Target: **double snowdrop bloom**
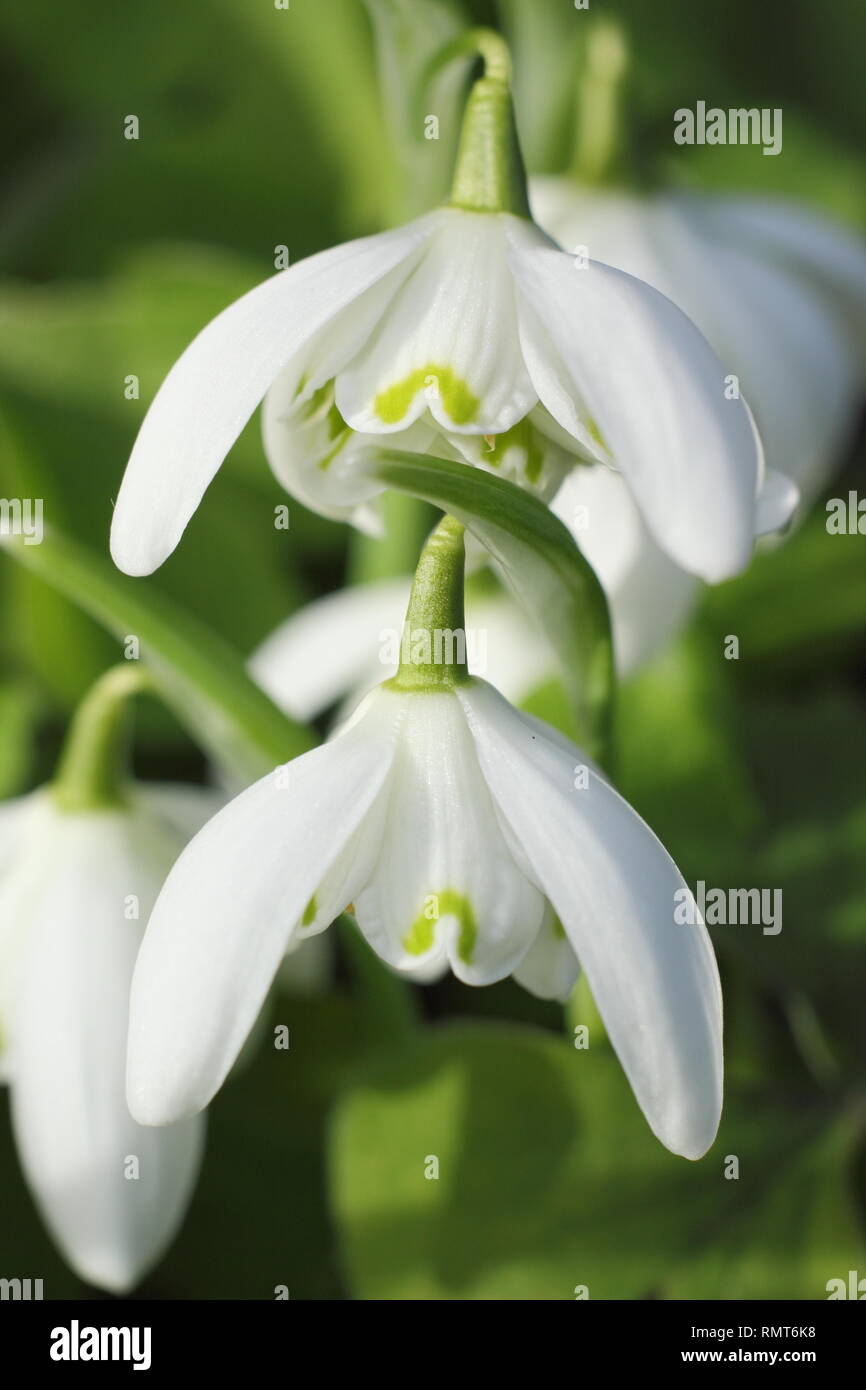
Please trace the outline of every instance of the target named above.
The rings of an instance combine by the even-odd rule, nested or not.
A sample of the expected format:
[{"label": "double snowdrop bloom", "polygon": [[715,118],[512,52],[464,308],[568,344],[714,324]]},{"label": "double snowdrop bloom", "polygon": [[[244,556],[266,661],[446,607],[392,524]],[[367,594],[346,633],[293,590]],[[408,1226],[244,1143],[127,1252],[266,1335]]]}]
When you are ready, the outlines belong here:
[{"label": "double snowdrop bloom", "polygon": [[157,1131],[135,1123],[126,1104],[124,1082],[130,982],[146,919],[168,870],[184,844],[214,809],[215,797],[192,788],[137,788],[131,789],[124,807],[71,811],[48,788],[0,808],[0,1028],[4,1074],[10,1085],[13,1130],[24,1173],[49,1232],[72,1268],[86,1281],[115,1293],[127,1292],[161,1256],[182,1220],[198,1173],[204,1133],[202,1116]]},{"label": "double snowdrop bloom", "polygon": [[418,452],[437,451],[506,471],[549,496],[574,456],[619,470],[659,546],[689,571],[715,581],[745,567],[752,551],[755,500],[763,482],[760,450],[746,405],[725,395],[725,369],[698,330],[671,302],[649,286],[600,262],[585,265],[556,246],[530,218],[518,161],[508,140],[512,113],[507,82],[493,65],[470,94],[451,203],[401,228],[325,251],[277,274],[225,310],[188,347],[157,392],[136,441],[117,500],[112,529],[112,552],[119,567],[135,575],[148,574],[170,554],[227,452],[263,397],[265,448],[276,475],[312,506],[374,526],[371,504],[380,489],[372,462],[381,442]]},{"label": "double snowdrop bloom", "polygon": [[531,181],[532,208],[541,225],[562,243],[638,277],[674,301],[702,331],[752,406],[770,467],[785,470],[808,501],[820,489],[851,432],[862,396],[866,318],[866,249],[860,241],[827,220],[780,199],[669,193],[650,198],[620,190],[581,188],[570,179],[547,177]]},{"label": "double snowdrop bloom", "polygon": [[[659,841],[579,749],[539,722],[514,710],[497,691],[447,655],[420,655],[373,691],[331,741],[265,777],[224,808],[192,841],[171,871],[151,917],[134,976],[131,1000],[128,1089],[131,1110],[142,1123],[165,1124],[202,1109],[221,1085],[257,1015],[288,942],[322,931],[349,904],[368,943],[392,969],[426,981],[447,966],[467,985],[485,985],[511,975],[540,997],[567,998],[582,965],[607,1028],[650,1125],[669,1149],[694,1159],[707,1149],[717,1129],[722,1091],[721,1000],[715,961],[703,923],[685,929],[675,922],[675,902],[689,890]],[[415,638],[451,633],[459,626],[452,601],[430,600],[455,533],[447,521],[433,534],[419,566],[406,621]]]}]

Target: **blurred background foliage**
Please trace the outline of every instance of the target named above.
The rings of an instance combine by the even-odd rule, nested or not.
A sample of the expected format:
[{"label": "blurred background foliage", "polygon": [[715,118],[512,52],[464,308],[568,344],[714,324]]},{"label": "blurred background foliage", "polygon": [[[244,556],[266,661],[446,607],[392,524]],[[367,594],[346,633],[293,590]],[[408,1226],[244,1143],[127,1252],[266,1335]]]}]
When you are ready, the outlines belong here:
[{"label": "blurred background foliage", "polygon": [[[716,929],[727,1004],[728,1101],[718,1143],[697,1166],[671,1156],[651,1137],[597,1026],[588,1052],[574,1050],[569,1030],[593,1014],[580,989],[566,1015],[506,984],[475,992],[450,980],[418,995],[424,1024],[387,1050],[345,960],[337,957],[333,988],[322,997],[276,996],[273,1017],[291,1026],[291,1052],[265,1047],[214,1103],[203,1179],[180,1238],[141,1292],[153,1298],[268,1298],[283,1284],[294,1298],[571,1299],[578,1284],[605,1298],[823,1298],[827,1279],[865,1270],[864,1023],[866,920],[866,575],[862,536],[827,537],[822,502],[791,539],[758,555],[749,573],[708,593],[690,632],[620,691],[617,779],[694,883],[782,888],[785,926],[777,937],[753,928]],[[511,0],[463,7],[420,0],[292,0],[288,11],[245,0],[151,0],[132,6],[74,0],[5,7],[0,15],[3,197],[0,219],[0,496],[43,496],[47,518],[103,554],[120,474],[147,402],[180,349],[215,312],[272,271],[275,246],[286,244],[292,259],[414,213],[442,194],[464,72],[441,79],[442,144],[419,142],[410,123],[420,58],[405,42],[423,30],[428,54],[467,16],[504,25],[523,55],[520,124],[531,168],[556,170],[565,160],[581,18],[569,0]],[[792,194],[866,232],[865,7],[857,0],[736,0],[695,10],[693,0],[592,2],[625,21],[634,53],[628,133],[639,168],[697,186]],[[292,505],[289,534],[273,529],[273,508],[286,500],[265,466],[255,419],[242,436],[173,557],[151,581],[246,652],[298,605],[358,572],[346,530]],[[117,653],[116,642],[34,576],[0,558],[0,793],[11,796],[47,777],[72,704]],[[25,1193],[5,1120],[0,1128],[1,1273],[41,1277],[51,1298],[85,1293],[51,1248]],[[671,112],[702,97],[710,104],[783,107],[785,152],[773,160],[731,149],[674,150]],[[136,740],[142,776],[204,777],[204,758],[171,717],[149,701]],[[827,495],[862,486],[865,441],[860,431]],[[526,98],[529,65],[543,75],[544,100]],[[740,661],[722,658],[726,634],[740,636]],[[425,1155],[440,1157],[440,1180],[423,1180]],[[140,140],[123,139],[125,115],[140,117]],[[126,375],[139,376],[141,400],[124,398]],[[739,1180],[724,1178],[726,1155],[739,1156]]]}]

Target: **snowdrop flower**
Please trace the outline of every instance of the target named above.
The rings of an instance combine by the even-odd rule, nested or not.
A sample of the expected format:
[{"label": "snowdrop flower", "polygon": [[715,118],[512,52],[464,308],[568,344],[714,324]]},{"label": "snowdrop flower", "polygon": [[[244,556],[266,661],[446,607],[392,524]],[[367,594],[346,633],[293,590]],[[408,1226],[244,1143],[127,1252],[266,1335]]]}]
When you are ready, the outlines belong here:
[{"label": "snowdrop flower", "polygon": [[546,177],[531,181],[532,208],[540,224],[566,248],[585,247],[589,255],[636,276],[669,297],[700,328],[724,364],[725,374],[734,374],[755,415],[770,466],[790,475],[808,501],[820,490],[852,429],[862,395],[864,344],[866,340],[866,248],[850,234],[786,201],[748,197],[667,193],[650,198],[618,189],[582,187],[568,178]]},{"label": "snowdrop flower", "polygon": [[486,44],[487,73],[470,93],[450,203],[403,227],[319,253],[277,274],[222,312],[187,348],[158,391],[141,428],[117,499],[112,528],[112,553],[121,570],[147,575],[171,553],[225,455],[263,397],[265,450],[278,477],[296,478],[299,443],[305,434],[313,452],[298,492],[307,500],[371,523],[369,506],[379,487],[369,474],[369,453],[353,434],[420,448],[412,432],[443,434],[450,447],[490,461],[513,448],[529,481],[548,466],[551,448],[619,469],[659,545],[689,571],[715,581],[744,568],[752,551],[754,501],[760,482],[758,446],[744,401],[726,398],[723,366],[693,324],[657,290],[599,262],[585,267],[554,244],[531,220],[513,128],[507,66],[496,36]]},{"label": "snowdrop flower", "polygon": [[[215,809],[215,797],[195,788],[130,786],[119,804],[106,798],[107,786],[67,760],[56,783],[0,808],[0,1030],[4,1077],[10,1084],[13,1131],[24,1173],[45,1223],[67,1262],[86,1281],[117,1294],[129,1291],[161,1256],[180,1225],[196,1180],[204,1141],[204,1117],[195,1117],[158,1131],[138,1125],[129,1114],[124,1089],[129,987],[147,916],[170,866],[185,843]],[[125,696],[126,669],[93,688],[102,709]],[[86,701],[69,745],[74,762],[94,725]]]},{"label": "snowdrop flower", "polygon": [[471,676],[453,655],[430,656],[436,637],[462,628],[462,530],[446,517],[425,548],[416,575],[406,623],[420,647],[394,680],[372,691],[334,739],[257,782],[217,815],[185,849],[166,882],[150,920],[134,976],[131,1000],[128,1089],[131,1110],[142,1123],[165,1124],[202,1109],[222,1083],[255,1018],[289,940],[320,932],[349,904],[368,943],[392,969],[427,979],[445,964],[466,984],[483,986],[511,974],[539,996],[565,998],[582,966],[635,1093],[655,1133],[674,1152],[698,1158],[711,1143],[718,1123],[722,1089],[721,998],[714,956],[703,924],[685,930],[674,921],[675,895],[688,893],[679,872],[651,831],[579,750],[552,729],[514,710],[492,686]]}]

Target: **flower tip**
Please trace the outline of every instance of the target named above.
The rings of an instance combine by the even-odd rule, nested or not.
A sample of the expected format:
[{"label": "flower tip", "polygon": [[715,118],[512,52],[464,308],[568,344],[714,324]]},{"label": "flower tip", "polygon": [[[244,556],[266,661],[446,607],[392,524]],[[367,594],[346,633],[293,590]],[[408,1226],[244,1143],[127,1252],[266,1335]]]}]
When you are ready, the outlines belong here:
[{"label": "flower tip", "polygon": [[156,1083],[150,1075],[146,1078],[140,1075],[137,1068],[130,1066],[127,1073],[126,1094],[127,1106],[132,1117],[139,1125],[149,1128],[160,1128],[191,1117],[205,1107],[183,1101],[169,1086]]},{"label": "flower tip", "polygon": [[139,531],[130,531],[123,521],[118,522],[117,515],[111,529],[110,540],[110,553],[115,566],[123,573],[136,578],[151,575],[162,563],[167,556],[147,547],[144,536]]}]

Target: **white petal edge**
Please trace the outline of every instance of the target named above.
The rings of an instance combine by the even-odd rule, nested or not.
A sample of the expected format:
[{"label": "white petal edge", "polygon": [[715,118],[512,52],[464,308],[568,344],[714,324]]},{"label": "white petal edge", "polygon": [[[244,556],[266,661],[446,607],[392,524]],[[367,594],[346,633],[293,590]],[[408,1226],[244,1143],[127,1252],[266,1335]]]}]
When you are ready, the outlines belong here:
[{"label": "white petal edge", "polygon": [[134,975],[132,986],[127,1091],[131,1112],[142,1124],[163,1124],[202,1109],[222,1084],[257,1016],[295,928],[325,874],[363,820],[388,775],[399,718],[399,701],[370,703],[337,738],[267,775],[232,801],[189,844],[169,876],[152,913]]},{"label": "white petal edge", "polygon": [[117,1294],[129,1291],[161,1256],[182,1220],[198,1172],[204,1137],[204,1121],[200,1116],[157,1131],[139,1127],[128,1111],[123,1087],[130,979],[142,934],[142,921],[128,917],[129,895],[134,894],[145,918],[173,856],[176,840],[153,830],[143,816],[114,813],[54,815],[40,852],[41,882],[34,900],[34,919],[26,940],[11,1043],[13,1057],[12,1122],[22,1164],[43,1218],[68,1263],[87,1281]]},{"label": "white petal edge", "polygon": [[151,404],[134,445],[116,502],[111,531],[111,552],[117,566],[130,575],[150,574],[173,551],[210,481],[275,377],[314,334],[407,258],[429,233],[429,219],[422,218],[406,227],[342,245],[308,258],[268,279],[224,310],[197,335],[168,373]]},{"label": "white petal edge", "polygon": [[363,682],[381,681],[393,673],[394,667],[376,663],[376,654],[390,633],[399,636],[411,586],[410,576],[347,588],[310,602],[274,630],[253,653],[247,662],[250,675],[283,711],[302,721],[318,715]]},{"label": "white petal edge", "polygon": [[725,369],[699,331],[672,302],[643,282],[595,261],[581,269],[563,252],[520,239],[512,233],[511,263],[521,292],[521,336],[528,368],[542,403],[566,429],[571,415],[562,409],[562,385],[551,362],[550,346],[568,373],[577,395],[600,429],[614,461],[626,478],[659,545],[686,569],[713,583],[742,570],[749,562],[753,546],[752,515],[759,465],[752,430],[742,401],[725,399]]},{"label": "white petal edge", "polygon": [[677,925],[675,893],[689,892],[678,870],[651,830],[614,790],[590,771],[588,788],[574,789],[574,765],[583,759],[575,747],[571,755],[539,733],[535,737],[494,688],[479,683],[460,691],[477,747],[480,764],[501,815],[562,922],[587,978],[612,1042],[651,1128],[668,1149],[692,1160],[701,1156],[714,1140],[721,1112],[723,1071],[721,994],[714,954],[705,925]]}]

